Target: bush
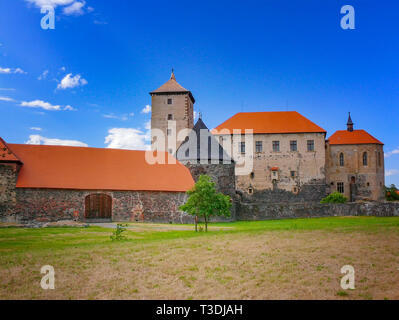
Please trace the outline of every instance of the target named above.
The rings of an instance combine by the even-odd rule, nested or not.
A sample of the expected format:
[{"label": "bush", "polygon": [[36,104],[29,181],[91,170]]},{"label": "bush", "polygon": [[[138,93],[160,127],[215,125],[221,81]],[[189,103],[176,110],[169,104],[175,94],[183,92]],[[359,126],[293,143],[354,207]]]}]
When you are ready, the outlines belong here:
[{"label": "bush", "polygon": [[338,192],[334,192],[332,193],[326,197],[322,199],[320,203],[346,203],[348,199],[342,194]]},{"label": "bush", "polygon": [[395,186],[396,185],[392,185],[389,187],[385,187],[385,196],[387,201],[399,201],[399,197],[398,190]]},{"label": "bush", "polygon": [[112,241],[118,241],[126,239],[126,238],[123,234],[124,231],[126,231],[127,224],[117,224],[117,225],[116,229],[115,229],[110,237]]}]

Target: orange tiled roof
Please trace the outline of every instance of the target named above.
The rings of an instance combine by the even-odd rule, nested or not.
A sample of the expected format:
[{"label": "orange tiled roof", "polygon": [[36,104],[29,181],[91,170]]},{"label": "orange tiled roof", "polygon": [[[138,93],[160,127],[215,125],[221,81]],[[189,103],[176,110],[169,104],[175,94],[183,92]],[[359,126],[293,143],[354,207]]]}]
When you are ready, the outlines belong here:
[{"label": "orange tiled roof", "polygon": [[162,164],[149,165],[145,159],[145,151],[137,151],[114,149],[107,149],[80,147],[10,144],[10,146],[24,163],[19,174],[17,184],[17,188],[46,188],[92,190],[126,190],[149,191],[186,191],[195,185],[188,169],[180,163],[174,164]]},{"label": "orange tiled roof", "polygon": [[0,136],[0,162],[22,162],[18,158],[12,151],[3,139]]},{"label": "orange tiled roof", "polygon": [[348,145],[357,144],[384,144],[378,140],[364,130],[355,130],[351,132],[346,130],[339,130],[334,133],[328,140],[330,145],[345,145],[350,144]]},{"label": "orange tiled roof", "polygon": [[234,129],[240,129],[244,132],[245,129],[253,129],[254,133],[314,133],[327,133],[324,129],[318,126],[297,112],[293,111],[282,111],[278,112],[250,112],[238,113],[214,129],[212,133],[223,129],[227,129],[231,131]]},{"label": "orange tiled roof", "polygon": [[269,170],[273,171],[277,171],[280,169],[277,167],[273,167]]}]

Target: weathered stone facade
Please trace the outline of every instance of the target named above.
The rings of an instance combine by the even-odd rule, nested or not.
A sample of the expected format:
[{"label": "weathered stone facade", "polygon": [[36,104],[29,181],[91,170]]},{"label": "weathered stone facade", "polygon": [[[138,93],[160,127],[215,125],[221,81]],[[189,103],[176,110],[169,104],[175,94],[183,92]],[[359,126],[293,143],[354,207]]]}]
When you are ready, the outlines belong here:
[{"label": "weathered stone facade", "polygon": [[[244,138],[240,135],[219,135],[225,139],[230,139],[231,149],[225,148],[226,152],[236,161],[236,173],[244,162],[253,162],[252,171],[244,175],[236,175],[236,186],[237,190],[247,193],[251,193],[257,190],[274,190],[278,189],[288,191],[292,193],[299,193],[303,187],[309,184],[320,185],[323,190],[325,190],[325,133],[294,133],[292,134],[254,134],[252,139],[249,141],[252,145],[248,146],[248,139],[246,142],[245,149],[246,153],[250,152],[250,155],[242,153],[239,146],[240,142],[245,142]],[[279,141],[279,150],[274,152],[273,147],[273,141]],[[313,150],[308,151],[308,141],[312,141],[314,146]],[[291,151],[291,141],[296,141],[296,150]],[[256,144],[261,144],[261,151],[257,150]],[[227,144],[221,140],[224,147]]]},{"label": "weathered stone facade", "polygon": [[[330,145],[327,141],[327,182],[331,192],[338,191],[339,183],[343,183],[343,193],[350,201],[363,200],[382,200],[384,197],[384,187],[385,183],[384,168],[384,158],[383,145],[377,144],[341,145]],[[367,164],[363,163],[363,156],[367,157]]]},{"label": "weathered stone facade", "polygon": [[19,168],[19,165],[15,163],[0,163],[0,216],[6,213],[10,213],[14,212],[17,201],[16,187],[17,176]]},{"label": "weathered stone facade", "polygon": [[165,223],[193,223],[193,218],[179,210],[179,206],[185,202],[187,195],[182,192],[129,191],[79,190],[39,189],[32,189],[18,188],[15,190],[16,196],[16,203],[15,210],[11,211],[4,211],[0,212],[0,221],[25,223],[32,221],[49,222],[63,220],[72,220],[85,221],[85,200],[86,196],[97,193],[106,194],[112,197],[112,221],[164,222]]}]

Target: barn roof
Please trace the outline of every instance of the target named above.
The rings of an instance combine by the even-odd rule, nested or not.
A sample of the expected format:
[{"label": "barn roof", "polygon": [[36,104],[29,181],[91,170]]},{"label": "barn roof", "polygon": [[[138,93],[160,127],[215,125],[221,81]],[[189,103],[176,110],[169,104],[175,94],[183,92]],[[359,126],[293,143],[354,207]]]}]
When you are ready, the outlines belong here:
[{"label": "barn roof", "polygon": [[244,133],[245,129],[253,129],[253,134],[264,133],[326,133],[325,130],[295,111],[280,111],[278,112],[244,112],[236,114],[215,128],[213,132],[214,133],[223,129],[227,129],[232,132],[235,129],[240,129]]},{"label": "barn roof", "polygon": [[[41,188],[64,189],[95,190],[118,190],[141,191],[164,191],[183,192],[188,190],[195,184],[188,169],[180,163],[172,164],[148,164],[145,159],[145,151],[80,147],[14,144],[8,145],[21,160],[24,164],[19,173],[17,183],[17,188]],[[165,153],[165,160],[169,154]]]},{"label": "barn roof", "polygon": [[10,162],[19,163],[21,162],[19,158],[15,155],[5,141],[0,137],[0,162]]},{"label": "barn roof", "polygon": [[330,145],[344,145],[367,144],[380,144],[382,145],[383,143],[375,138],[367,132],[364,130],[355,130],[351,131],[345,130],[339,130],[334,133],[328,140]]}]

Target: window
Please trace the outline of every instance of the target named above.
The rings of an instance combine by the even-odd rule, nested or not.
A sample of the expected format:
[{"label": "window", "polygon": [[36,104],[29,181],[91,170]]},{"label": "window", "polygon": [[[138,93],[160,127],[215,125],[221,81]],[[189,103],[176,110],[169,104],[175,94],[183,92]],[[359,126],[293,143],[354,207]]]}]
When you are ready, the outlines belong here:
[{"label": "window", "polygon": [[263,147],[262,142],[263,141],[256,141],[256,152],[262,152]]},{"label": "window", "polygon": [[251,179],[255,178],[254,177],[254,172],[251,172],[250,175]]},{"label": "window", "polygon": [[188,157],[189,157],[189,150],[188,148],[185,152],[185,156]]},{"label": "window", "polygon": [[339,164],[341,167],[344,166],[344,154],[342,153],[340,153],[339,158]]},{"label": "window", "polygon": [[290,142],[290,151],[297,151],[297,141],[295,140],[291,141]]},{"label": "window", "polygon": [[378,152],[378,166],[381,167],[382,163],[381,154],[382,153]]},{"label": "window", "polygon": [[173,120],[173,115],[172,114],[168,114],[168,118],[166,119],[170,120]]},{"label": "window", "polygon": [[290,174],[291,178],[295,178],[296,174],[296,171],[290,171]]},{"label": "window", "polygon": [[279,152],[280,150],[280,145],[279,141],[273,141],[272,144],[273,148],[273,152]]},{"label": "window", "polygon": [[307,150],[310,151],[314,151],[314,140],[307,140]]},{"label": "window", "polygon": [[171,129],[167,129],[167,136],[171,136],[172,129],[171,131]]},{"label": "window", "polygon": [[240,142],[240,143],[239,147],[240,145],[240,151],[241,153],[245,153],[245,142]]},{"label": "window", "polygon": [[167,104],[170,105],[173,103],[173,100],[170,98],[167,99]]},{"label": "window", "polygon": [[170,148],[169,147],[168,151],[171,155],[172,153],[172,149]]},{"label": "window", "polygon": [[364,152],[363,155],[363,166],[367,166],[368,164],[368,156],[367,152]]},{"label": "window", "polygon": [[248,191],[249,194],[252,194],[253,193],[253,189],[251,188],[249,188]]},{"label": "window", "polygon": [[343,194],[344,192],[344,183],[342,182],[338,182],[337,185],[337,191]]}]

